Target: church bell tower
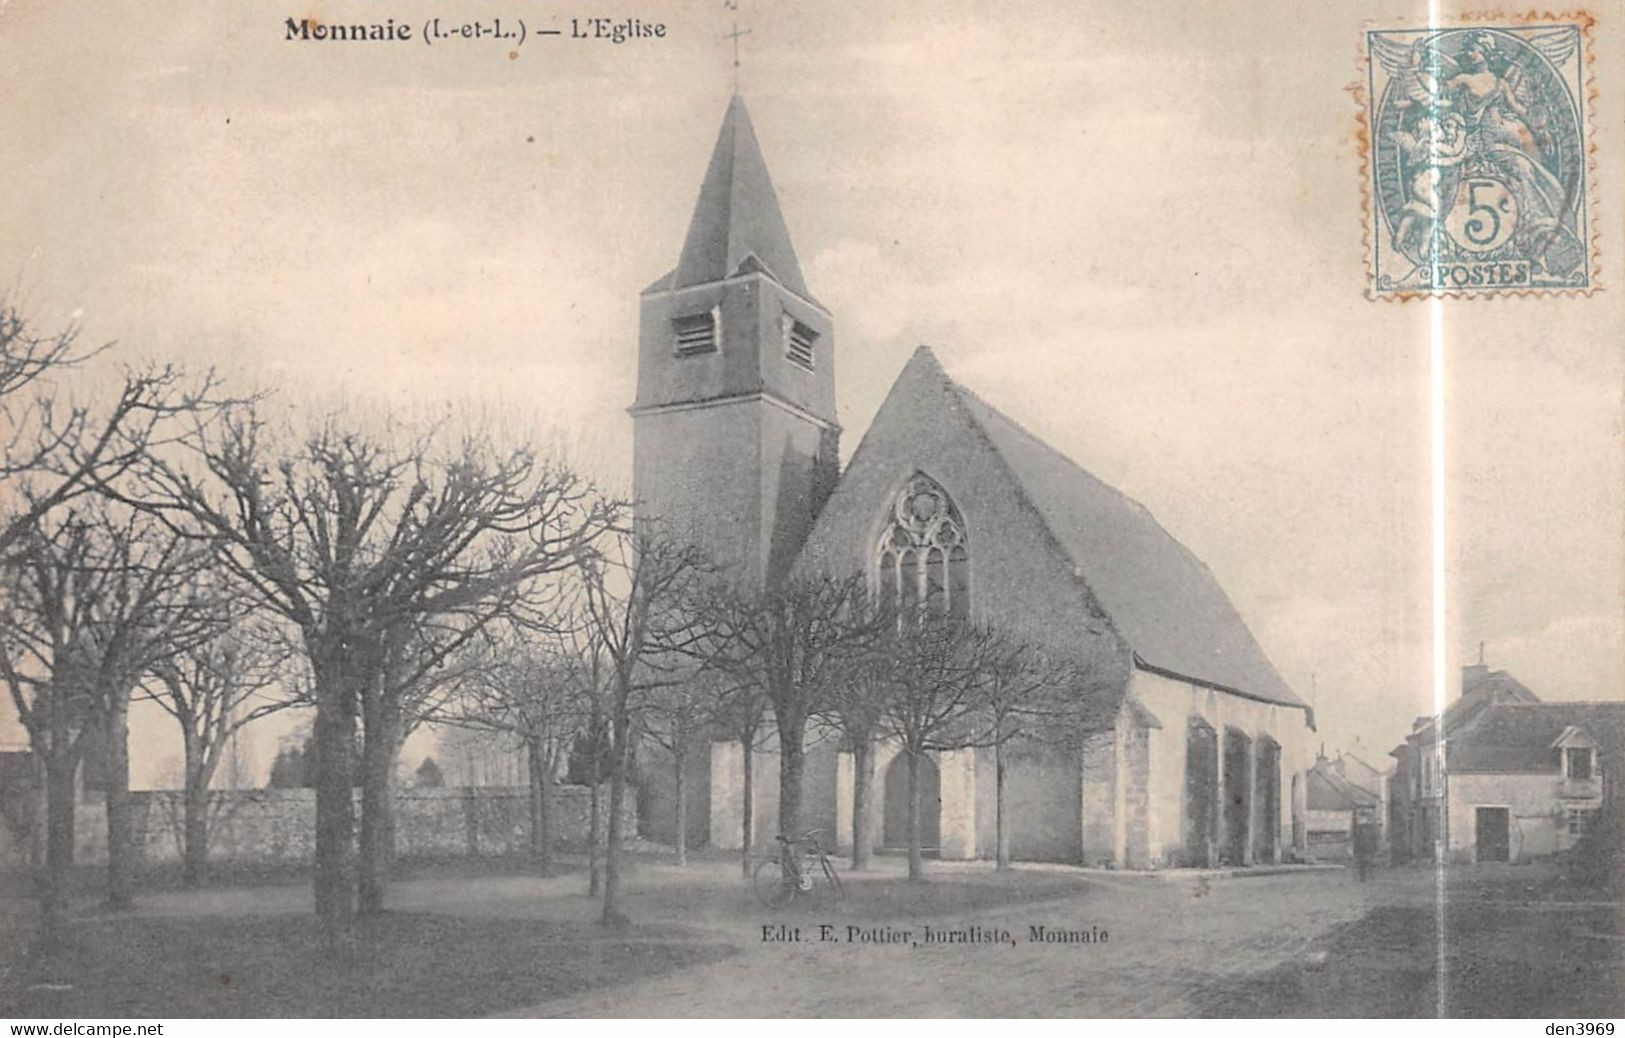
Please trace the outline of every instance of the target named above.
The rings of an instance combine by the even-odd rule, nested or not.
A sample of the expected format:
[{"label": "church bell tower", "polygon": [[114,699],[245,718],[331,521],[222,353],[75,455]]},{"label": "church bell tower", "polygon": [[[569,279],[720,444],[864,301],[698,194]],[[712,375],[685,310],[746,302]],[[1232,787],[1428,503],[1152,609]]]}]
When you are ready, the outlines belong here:
[{"label": "church bell tower", "polygon": [[642,293],[637,399],[630,410],[634,420],[634,490],[638,524],[657,523],[664,534],[696,544],[745,587],[755,589],[784,575],[837,479],[839,428],[835,419],[833,318],[807,288],[744,102],[736,93],[728,106],[676,267]]}]

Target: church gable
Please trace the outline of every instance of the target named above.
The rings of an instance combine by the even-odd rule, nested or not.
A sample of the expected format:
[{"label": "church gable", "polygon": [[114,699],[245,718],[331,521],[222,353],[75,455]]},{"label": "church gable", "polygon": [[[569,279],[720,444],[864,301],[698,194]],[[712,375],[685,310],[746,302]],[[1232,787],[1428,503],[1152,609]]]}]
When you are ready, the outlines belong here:
[{"label": "church gable", "polygon": [[1144,668],[1273,703],[1303,706],[1276,672],[1207,568],[1161,528],[1143,507],[1093,477],[947,377],[929,350],[922,347],[905,367],[811,534],[802,562],[831,569],[869,568],[869,554],[890,501],[909,477],[920,471],[939,482],[966,513],[974,616],[1022,627],[1037,625],[1046,637],[1075,638],[1080,628],[1107,633]]},{"label": "church gable", "polygon": [[957,567],[951,564],[944,575],[952,611],[958,612],[967,590],[972,619],[1001,623],[1022,637],[1091,654],[1125,680],[1111,682],[1115,691],[1106,707],[1113,710],[1125,687],[1129,652],[1074,571],[1074,567],[958,399],[936,360],[923,348],[901,373],[813,527],[798,564],[803,568],[839,575],[859,571],[873,575],[883,554],[881,541],[897,524],[898,511],[911,487],[939,487],[958,527],[951,548],[964,550],[969,588],[955,589]]}]

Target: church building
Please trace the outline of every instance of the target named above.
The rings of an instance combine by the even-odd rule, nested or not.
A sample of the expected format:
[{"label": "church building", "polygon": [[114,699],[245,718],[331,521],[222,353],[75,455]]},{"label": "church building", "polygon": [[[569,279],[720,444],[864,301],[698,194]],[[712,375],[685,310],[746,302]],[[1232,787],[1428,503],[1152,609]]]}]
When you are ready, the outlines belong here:
[{"label": "church building", "polygon": [[[1010,765],[1007,794],[1014,857],[1126,868],[1273,863],[1303,849],[1304,775],[1312,764],[1312,712],[1278,675],[1210,571],[1139,505],[1044,443],[950,376],[928,347],[920,347],[903,368],[845,470],[839,470],[835,320],[806,284],[744,102],[737,94],[729,104],[676,267],[644,291],[634,421],[634,491],[640,520],[653,520],[735,566],[746,586],[760,587],[797,571],[865,575],[877,594],[942,598],[947,610],[1090,662],[1109,679],[1082,690],[1100,724],[1075,747],[1025,751]],[[992,751],[966,750],[936,754],[923,775],[923,841],[943,858],[971,859],[995,853]],[[809,734],[803,818],[851,842],[852,761],[835,740]],[[697,776],[712,845],[739,846],[741,752],[737,743],[716,742]],[[873,816],[865,821],[882,849],[902,842],[907,777],[895,746],[878,746]],[[777,755],[755,754],[756,833],[776,833]],[[656,836],[661,828],[659,796],[649,823]]]}]

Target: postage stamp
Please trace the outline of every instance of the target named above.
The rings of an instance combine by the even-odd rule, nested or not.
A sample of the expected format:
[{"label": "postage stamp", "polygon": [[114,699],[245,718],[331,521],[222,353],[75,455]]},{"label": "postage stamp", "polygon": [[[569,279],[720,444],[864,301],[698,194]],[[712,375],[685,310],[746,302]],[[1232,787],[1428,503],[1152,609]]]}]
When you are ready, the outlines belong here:
[{"label": "postage stamp", "polygon": [[1594,287],[1595,265],[1590,232],[1587,20],[1543,21],[1524,24],[1488,23],[1451,27],[1372,29],[1366,32],[1368,161],[1368,263],[1371,297],[1477,296],[1511,293],[1586,292]]}]

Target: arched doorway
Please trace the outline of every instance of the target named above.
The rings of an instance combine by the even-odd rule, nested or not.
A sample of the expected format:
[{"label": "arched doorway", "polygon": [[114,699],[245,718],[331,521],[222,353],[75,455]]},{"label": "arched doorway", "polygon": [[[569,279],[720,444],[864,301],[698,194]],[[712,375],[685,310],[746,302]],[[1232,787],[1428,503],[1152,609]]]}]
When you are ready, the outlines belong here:
[{"label": "arched doorway", "polygon": [[[887,766],[884,777],[882,842],[886,848],[903,850],[908,848],[908,755],[899,752]],[[936,762],[928,754],[919,761],[920,839],[922,850],[934,853],[940,846],[940,779]]]}]

